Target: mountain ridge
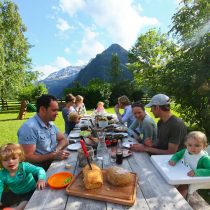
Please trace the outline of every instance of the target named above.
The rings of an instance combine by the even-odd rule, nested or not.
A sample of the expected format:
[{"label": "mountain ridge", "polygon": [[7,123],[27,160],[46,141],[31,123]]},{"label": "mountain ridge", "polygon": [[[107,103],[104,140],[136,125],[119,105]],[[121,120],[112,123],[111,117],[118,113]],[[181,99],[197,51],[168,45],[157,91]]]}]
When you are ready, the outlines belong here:
[{"label": "mountain ridge", "polygon": [[47,89],[48,89],[48,93],[53,95],[57,97],[61,97],[63,95],[63,91],[69,84],[69,83],[74,81],[78,74],[81,69],[84,68],[84,64],[83,66],[69,66],[62,69],[58,71],[51,73],[48,77],[43,80],[39,81],[39,83],[43,83],[45,84]]},{"label": "mountain ridge", "polygon": [[[95,58],[90,61],[79,73],[76,79],[75,78],[75,82],[79,82],[82,85],[87,85],[90,80],[97,78],[109,82],[111,81],[110,70],[111,72],[111,64],[112,56],[113,54],[117,54],[119,59],[120,64],[120,69],[122,70],[122,74],[123,78],[131,79],[132,78],[132,74],[128,71],[128,69],[126,65],[128,62],[128,51],[123,48],[118,44],[112,44],[110,47],[105,50],[100,54],[97,54]],[[71,84],[68,86],[70,87],[73,85]]]},{"label": "mountain ridge", "polygon": [[74,82],[78,82],[83,86],[87,85],[90,80],[98,78],[108,82],[112,81],[111,80],[110,72],[111,70],[111,64],[112,56],[114,53],[118,55],[120,68],[122,71],[122,77],[128,79],[132,78],[132,74],[128,70],[126,65],[128,61],[128,51],[126,50],[118,44],[113,44],[101,53],[96,55],[95,58],[90,59],[89,63],[85,66],[86,65],[80,66],[69,66],[62,69],[56,72],[51,73],[48,77],[43,80],[39,81],[45,84],[47,88],[49,93],[57,97],[62,97],[64,93],[63,93],[65,88],[73,87]]}]

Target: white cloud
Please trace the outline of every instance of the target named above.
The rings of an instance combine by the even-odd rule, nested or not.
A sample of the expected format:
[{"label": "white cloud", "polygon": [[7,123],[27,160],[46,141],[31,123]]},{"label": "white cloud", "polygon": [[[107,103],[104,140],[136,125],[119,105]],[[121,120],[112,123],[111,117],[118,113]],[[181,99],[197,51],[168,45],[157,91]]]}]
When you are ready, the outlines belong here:
[{"label": "white cloud", "polygon": [[40,78],[39,76],[39,80],[46,78],[48,75],[52,73],[68,66],[70,66],[70,62],[63,57],[58,56],[54,62],[51,63],[53,64],[48,64],[40,66],[35,66],[33,70],[38,71],[41,73]]},{"label": "white cloud", "polygon": [[59,68],[63,68],[69,66],[70,66],[70,62],[63,57],[58,56],[55,61],[54,64],[55,66]]},{"label": "white cloud", "polygon": [[65,12],[66,12],[71,16],[72,16],[78,12],[78,11],[83,9],[85,6],[85,1],[83,0],[60,0],[60,1],[59,5],[61,9]]},{"label": "white cloud", "polygon": [[85,28],[84,37],[81,42],[81,47],[78,51],[78,55],[79,54],[81,59],[86,62],[91,58],[95,57],[96,54],[100,53],[105,49],[102,43],[97,40],[97,38],[98,34],[90,29],[91,28]]},{"label": "white cloud", "polygon": [[70,30],[70,27],[68,23],[68,22],[61,18],[58,18],[56,26],[59,30],[64,31],[68,30],[69,28]]},{"label": "white cloud", "polygon": [[80,60],[82,59],[78,59],[75,65],[78,66],[82,66],[88,63],[86,62],[88,61]]},{"label": "white cloud", "polygon": [[91,11],[89,14],[95,22],[98,27],[103,26],[108,32],[111,36],[114,42],[118,43],[122,45],[127,48],[129,48],[133,44],[143,26],[154,25],[158,24],[158,20],[155,18],[144,17],[140,16],[139,11],[140,6],[138,3],[138,6],[134,5],[132,0],[123,0],[125,1],[117,0],[113,1],[113,0],[100,1],[95,0],[91,0],[91,2],[86,6],[88,7],[87,11]]},{"label": "white cloud", "polygon": [[153,26],[159,24],[158,20],[154,17],[146,17],[139,15],[142,9],[140,4],[134,4],[134,0],[108,0],[104,1],[94,0],[70,0],[72,1],[66,0],[60,0],[60,6],[62,10],[72,16],[78,12],[83,12],[94,21],[94,24],[99,28],[103,29],[107,35],[111,37],[112,43],[120,43],[123,47],[128,48],[135,42],[141,30],[145,26]]}]

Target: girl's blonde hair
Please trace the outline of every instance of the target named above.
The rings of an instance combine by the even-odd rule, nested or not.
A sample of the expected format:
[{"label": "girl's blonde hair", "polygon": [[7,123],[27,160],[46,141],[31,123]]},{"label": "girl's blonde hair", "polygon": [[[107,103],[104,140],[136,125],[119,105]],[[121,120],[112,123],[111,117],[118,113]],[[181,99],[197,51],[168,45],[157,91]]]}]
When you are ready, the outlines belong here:
[{"label": "girl's blonde hair", "polygon": [[208,145],[207,137],[206,136],[203,132],[199,131],[193,131],[189,133],[188,133],[186,137],[185,138],[185,142],[190,138],[192,138],[199,141],[203,141],[202,142],[204,146],[205,149]]},{"label": "girl's blonde hair", "polygon": [[78,95],[74,98],[76,99],[75,102],[76,103],[83,102],[84,98],[80,95]]},{"label": "girl's blonde hair", "polygon": [[80,117],[78,113],[76,112],[70,112],[69,117],[69,121],[72,122],[77,122],[77,121],[79,118]]},{"label": "girl's blonde hair", "polygon": [[19,158],[20,163],[21,162],[25,160],[25,157],[23,149],[21,145],[12,143],[9,143],[0,147],[0,167],[2,167],[2,161],[5,161],[11,158]]},{"label": "girl's blonde hair", "polygon": [[101,105],[104,106],[104,102],[100,101],[97,103],[97,106]]}]

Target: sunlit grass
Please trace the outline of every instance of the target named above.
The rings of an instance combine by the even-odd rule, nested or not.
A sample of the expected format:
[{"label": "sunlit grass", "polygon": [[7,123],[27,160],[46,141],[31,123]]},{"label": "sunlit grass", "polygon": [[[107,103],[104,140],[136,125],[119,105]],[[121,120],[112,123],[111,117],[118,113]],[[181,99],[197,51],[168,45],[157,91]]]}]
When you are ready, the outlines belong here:
[{"label": "sunlit grass", "polygon": [[[0,112],[0,145],[11,142],[13,142],[17,143],[18,139],[17,136],[17,132],[18,130],[21,126],[27,119],[32,117],[36,113],[28,112],[27,112],[24,120],[17,120],[18,112],[17,110],[11,110],[13,111],[8,111]],[[64,132],[64,123],[61,112],[60,111],[54,123],[58,127],[61,132]],[[106,112],[111,114],[115,114],[113,106],[108,108],[106,108]],[[158,118],[154,118],[154,117],[152,113],[150,108],[146,108],[146,111],[151,115],[149,116],[153,117],[156,123],[158,120]],[[87,113],[90,114],[91,114],[93,110],[88,110]],[[123,111],[124,110],[120,110],[121,114]],[[179,114],[175,113],[173,114],[177,115]]]}]

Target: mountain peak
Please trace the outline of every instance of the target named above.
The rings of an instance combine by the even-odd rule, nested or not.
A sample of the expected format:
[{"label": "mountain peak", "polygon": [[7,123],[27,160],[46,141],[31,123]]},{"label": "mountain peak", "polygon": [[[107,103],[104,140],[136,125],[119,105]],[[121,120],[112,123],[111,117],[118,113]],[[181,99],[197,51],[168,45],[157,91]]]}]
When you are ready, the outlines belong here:
[{"label": "mountain peak", "polygon": [[123,47],[118,44],[115,43],[110,46],[104,51],[102,52],[105,53],[109,53],[113,54],[114,53],[119,53],[119,52],[127,54],[128,53]]},{"label": "mountain peak", "polygon": [[69,66],[67,67],[66,67],[58,71],[52,73],[44,80],[50,80],[54,79],[55,80],[59,80],[73,75],[79,73],[79,71],[85,66]]},{"label": "mountain peak", "polygon": [[[110,75],[111,68],[112,54],[116,53],[118,56],[120,64],[119,64],[122,71],[122,78],[126,78],[128,79],[133,78],[131,74],[128,70],[126,64],[128,61],[128,51],[126,50],[118,44],[113,44],[105,50],[100,54],[97,54],[95,58],[90,61],[79,73],[75,81],[80,83],[82,85],[87,85],[90,80],[98,78],[108,82],[111,80]],[[68,85],[71,87],[72,84]]]}]

